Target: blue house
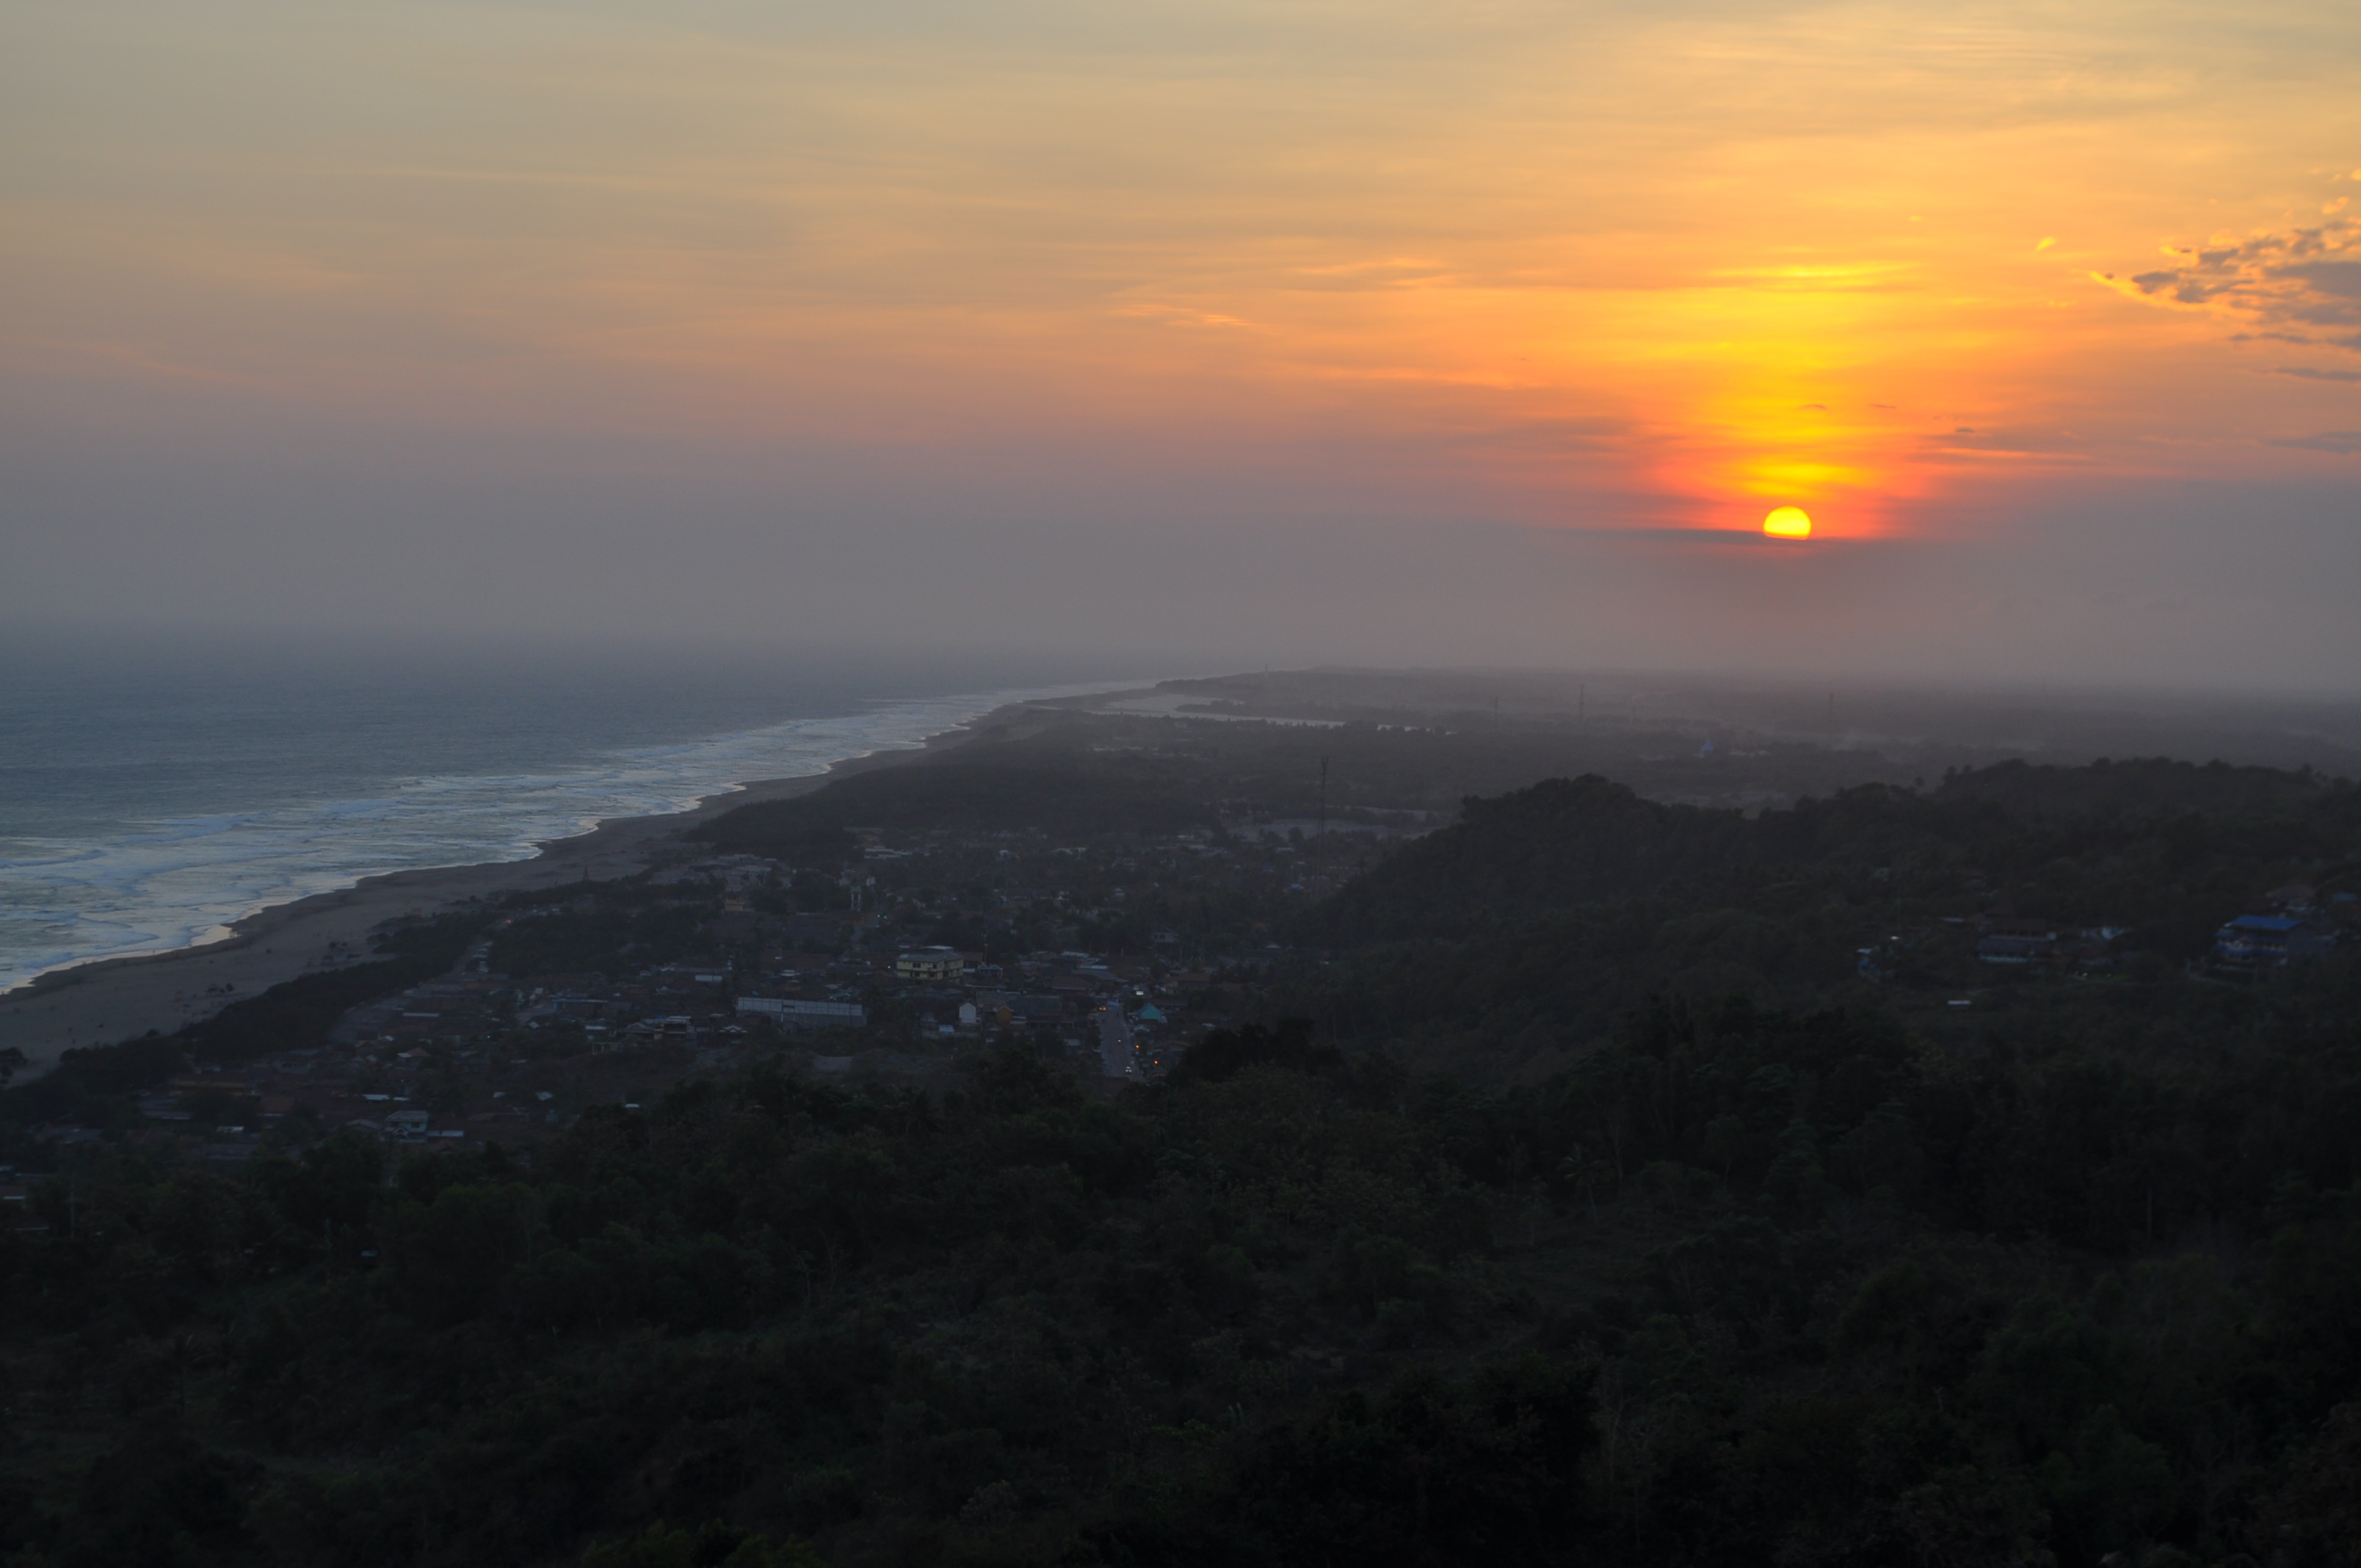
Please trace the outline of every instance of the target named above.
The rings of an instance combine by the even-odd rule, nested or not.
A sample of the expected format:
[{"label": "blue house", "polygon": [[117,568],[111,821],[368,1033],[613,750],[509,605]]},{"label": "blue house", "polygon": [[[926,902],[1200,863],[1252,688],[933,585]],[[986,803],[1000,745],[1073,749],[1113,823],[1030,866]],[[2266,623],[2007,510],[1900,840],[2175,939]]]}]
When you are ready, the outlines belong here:
[{"label": "blue house", "polygon": [[2224,968],[2256,973],[2325,954],[2334,945],[2334,931],[2304,914],[2279,915],[2244,915],[2233,920],[2217,930],[2213,949],[2215,963]]}]

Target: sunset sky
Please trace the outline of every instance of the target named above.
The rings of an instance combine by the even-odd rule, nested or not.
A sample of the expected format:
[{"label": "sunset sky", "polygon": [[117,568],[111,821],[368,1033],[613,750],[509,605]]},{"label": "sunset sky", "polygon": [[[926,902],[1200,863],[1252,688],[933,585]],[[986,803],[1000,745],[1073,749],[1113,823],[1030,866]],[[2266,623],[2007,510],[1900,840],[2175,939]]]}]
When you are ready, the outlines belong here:
[{"label": "sunset sky", "polygon": [[[603,622],[984,641],[1142,639],[1180,654],[1839,666],[2361,686],[2361,8],[2346,5],[1219,4],[104,4],[19,0],[0,20],[0,454],[17,475],[0,528],[15,559],[0,613],[52,620],[548,628]],[[1810,541],[1765,540],[1763,515],[1783,504],[1810,512]]]}]

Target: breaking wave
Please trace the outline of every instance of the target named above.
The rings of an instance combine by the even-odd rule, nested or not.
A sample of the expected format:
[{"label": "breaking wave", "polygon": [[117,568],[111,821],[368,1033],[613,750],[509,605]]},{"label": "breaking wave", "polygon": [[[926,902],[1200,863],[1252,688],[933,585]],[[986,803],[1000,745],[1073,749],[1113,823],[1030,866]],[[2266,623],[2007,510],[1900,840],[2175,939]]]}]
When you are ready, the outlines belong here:
[{"label": "breaking wave", "polygon": [[231,923],[258,911],[393,872],[531,859],[538,843],[589,831],[601,819],[677,812],[751,781],[815,775],[839,762],[883,751],[914,748],[1008,701],[1089,688],[1061,687],[892,702],[846,715],[807,718],[686,741],[610,750],[546,772],[441,773],[386,780],[382,789],[250,810],[154,817],[102,838],[0,837],[0,992],[19,987],[49,970],[93,959],[174,949],[218,938]]}]

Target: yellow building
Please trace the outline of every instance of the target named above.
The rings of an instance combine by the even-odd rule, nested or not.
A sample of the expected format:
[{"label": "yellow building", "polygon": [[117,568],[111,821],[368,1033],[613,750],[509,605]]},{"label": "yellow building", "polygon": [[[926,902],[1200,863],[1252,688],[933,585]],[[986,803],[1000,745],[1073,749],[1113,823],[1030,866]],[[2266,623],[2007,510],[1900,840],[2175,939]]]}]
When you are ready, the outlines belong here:
[{"label": "yellow building", "polygon": [[896,959],[895,973],[900,980],[931,983],[956,982],[962,978],[964,970],[963,958],[958,950],[942,946],[902,952]]}]

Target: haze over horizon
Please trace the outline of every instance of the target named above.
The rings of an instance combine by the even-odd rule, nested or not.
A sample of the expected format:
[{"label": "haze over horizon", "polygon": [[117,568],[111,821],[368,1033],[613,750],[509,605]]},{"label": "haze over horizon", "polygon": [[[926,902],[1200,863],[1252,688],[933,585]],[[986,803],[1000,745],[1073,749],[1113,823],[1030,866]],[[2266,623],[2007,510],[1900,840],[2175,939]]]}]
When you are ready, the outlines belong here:
[{"label": "haze over horizon", "polygon": [[[1636,667],[2351,693],[2361,678],[2361,14],[2340,6],[1971,4],[1934,18],[1902,5],[1492,5],[1444,15],[1382,0],[1269,6],[566,5],[379,7],[145,0],[117,7],[21,5],[0,22],[0,620],[19,631],[703,641],[862,652],[983,650],[1201,670],[1305,663]],[[1766,511],[1807,510],[1809,540],[1765,539]]]}]

